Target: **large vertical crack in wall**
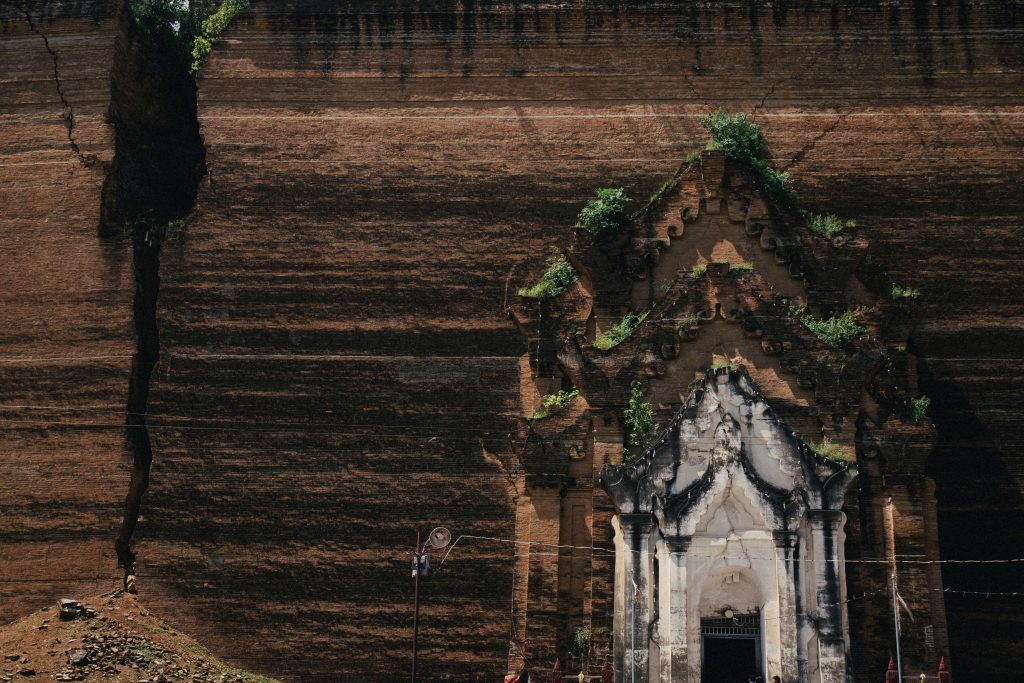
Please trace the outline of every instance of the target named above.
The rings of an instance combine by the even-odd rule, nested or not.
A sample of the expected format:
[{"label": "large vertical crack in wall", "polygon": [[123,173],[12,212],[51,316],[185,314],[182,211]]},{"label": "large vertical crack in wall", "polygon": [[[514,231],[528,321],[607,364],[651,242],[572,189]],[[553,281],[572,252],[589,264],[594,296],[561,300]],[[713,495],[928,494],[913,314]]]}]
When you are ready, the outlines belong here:
[{"label": "large vertical crack in wall", "polygon": [[115,544],[119,565],[124,569],[125,587],[131,591],[135,590],[135,555],[131,547],[131,541],[140,515],[142,498],[149,485],[149,477],[153,456],[146,418],[151,377],[159,358],[159,334],[156,315],[156,306],[159,289],[159,255],[163,232],[159,226],[151,225],[139,234],[132,235],[133,265],[135,288],[133,307],[133,319],[136,336],[136,350],[132,358],[127,405],[126,434],[128,449],[132,459],[132,470],[122,523]]},{"label": "large vertical crack in wall", "polygon": [[146,420],[151,379],[160,355],[157,303],[160,281],[160,249],[169,223],[188,214],[195,201],[198,183],[205,172],[205,150],[198,126],[195,78],[189,71],[190,62],[173,32],[136,19],[127,2],[121,6],[111,79],[110,118],[115,128],[115,155],[102,189],[99,233],[110,240],[127,235],[132,245],[134,282],[133,318],[136,341],[129,382],[126,423],[126,443],[133,465],[122,522],[115,544],[119,564],[124,570],[125,588],[135,590],[135,554],[131,543],[139,519],[143,496],[148,488],[153,452]]}]

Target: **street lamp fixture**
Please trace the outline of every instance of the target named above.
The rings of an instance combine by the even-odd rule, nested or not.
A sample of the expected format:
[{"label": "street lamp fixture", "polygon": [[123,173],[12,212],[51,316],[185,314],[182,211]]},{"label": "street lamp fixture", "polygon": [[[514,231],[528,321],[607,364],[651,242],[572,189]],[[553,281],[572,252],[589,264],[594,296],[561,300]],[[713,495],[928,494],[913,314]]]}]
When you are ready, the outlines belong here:
[{"label": "street lamp fixture", "polygon": [[418,650],[417,644],[418,636],[419,590],[421,576],[427,576],[429,572],[430,555],[426,552],[428,547],[439,550],[447,546],[451,541],[451,535],[447,528],[438,527],[431,531],[425,543],[421,546],[421,533],[417,529],[417,537],[411,569],[414,580],[414,615],[412,649],[412,666],[411,679],[412,683],[416,683],[417,660]]}]

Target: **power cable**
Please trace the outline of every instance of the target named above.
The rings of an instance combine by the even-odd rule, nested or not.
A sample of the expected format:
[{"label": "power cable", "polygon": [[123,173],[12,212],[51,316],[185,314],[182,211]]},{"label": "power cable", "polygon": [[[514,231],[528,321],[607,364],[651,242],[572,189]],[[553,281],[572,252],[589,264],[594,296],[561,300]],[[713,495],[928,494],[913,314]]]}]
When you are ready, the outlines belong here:
[{"label": "power cable", "polygon": [[[617,551],[613,548],[605,548],[598,546],[582,546],[512,539],[466,534],[462,534],[449,547],[439,566],[443,566],[445,560],[459,541],[463,539],[494,541],[509,544],[536,546],[552,548],[591,551],[598,551],[613,556]],[[745,553],[743,555],[729,556],[718,553],[703,554],[687,551],[669,553],[670,555],[696,557],[719,558],[729,560],[737,560],[752,559],[768,561],[797,562],[814,563],[820,561],[814,558],[787,558],[776,555],[766,556],[758,556]],[[908,565],[963,564],[997,564],[1024,563],[1024,558],[1009,558],[1005,559],[977,559],[931,560],[896,559],[894,563]],[[836,559],[822,558],[822,562],[841,562],[847,564],[893,564],[893,559]],[[623,552],[642,554],[642,551],[623,548]],[[560,553],[547,553],[551,555],[560,555]],[[652,556],[657,555],[656,551],[651,553]]]}]

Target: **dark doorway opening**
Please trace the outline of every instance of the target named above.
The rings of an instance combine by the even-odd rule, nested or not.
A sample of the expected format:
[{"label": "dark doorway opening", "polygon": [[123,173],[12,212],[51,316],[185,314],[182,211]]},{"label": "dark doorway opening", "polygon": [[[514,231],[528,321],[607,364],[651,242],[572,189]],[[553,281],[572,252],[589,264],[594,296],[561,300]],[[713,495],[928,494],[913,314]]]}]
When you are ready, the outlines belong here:
[{"label": "dark doorway opening", "polygon": [[704,636],[702,658],[702,683],[747,683],[750,677],[761,675],[757,652],[757,642],[755,638],[743,637],[726,637]]}]

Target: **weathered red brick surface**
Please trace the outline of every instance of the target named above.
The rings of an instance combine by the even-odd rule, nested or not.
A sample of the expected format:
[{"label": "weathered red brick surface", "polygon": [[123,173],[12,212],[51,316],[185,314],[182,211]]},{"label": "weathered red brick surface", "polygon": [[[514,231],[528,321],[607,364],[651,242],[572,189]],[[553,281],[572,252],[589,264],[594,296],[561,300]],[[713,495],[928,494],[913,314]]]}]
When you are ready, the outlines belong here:
[{"label": "weathered red brick surface", "polygon": [[[69,142],[61,92],[74,113],[72,136],[82,155],[95,155],[100,162],[112,158],[112,136],[103,119],[109,98],[109,73],[114,30],[112,1],[74,3],[18,3],[30,13],[31,25],[17,7],[0,2],[0,291],[0,621],[6,622],[66,592],[93,593],[117,579],[112,543],[125,490],[121,460],[127,368],[133,344],[130,322],[132,279],[130,257],[121,246],[96,239],[97,199],[104,173],[99,163],[87,168]],[[60,89],[54,75],[55,57]]]},{"label": "weathered red brick surface", "polygon": [[[787,9],[724,2],[709,10],[654,4],[340,3],[260,3],[240,17],[219,44],[200,81],[200,117],[210,162],[195,214],[164,248],[160,309],[163,355],[150,406],[156,464],[137,537],[142,589],[152,607],[246,666],[297,680],[392,680],[407,671],[411,588],[407,556],[416,529],[444,523],[456,534],[511,537],[514,512],[497,459],[517,408],[520,337],[501,312],[507,274],[559,242],[594,186],[622,185],[643,198],[706,138],[696,118],[719,105],[756,114],[778,165],[791,171],[805,207],[855,218],[871,239],[870,265],[879,282],[921,287],[927,307],[914,344],[923,357],[922,388],[934,398],[940,441],[935,460],[944,558],[1020,555],[1024,461],[1015,453],[1020,428],[1021,256],[1022,24],[1020,3],[809,3]],[[120,423],[129,359],[70,360],[130,354],[130,261],[124,248],[106,248],[93,236],[101,172],[82,168],[69,150],[43,42],[5,5],[2,130],[3,256],[3,358],[60,358],[2,366],[4,403],[95,407],[81,421]],[[2,426],[2,580],[43,579],[28,589],[4,582],[0,614],[12,617],[48,600],[69,574],[113,575],[111,543],[124,485],[118,430],[48,425],[59,418],[9,407]],[[508,545],[465,539],[424,589],[422,669],[433,680],[447,672],[496,674],[507,656],[513,552]],[[78,124],[93,153],[110,158],[103,83],[112,48],[108,7],[79,5],[39,27],[56,31]],[[1013,602],[950,596],[947,601],[958,681],[1020,668],[1021,619]],[[948,588],[1006,590],[1015,576],[1006,569],[946,569]]]}]

